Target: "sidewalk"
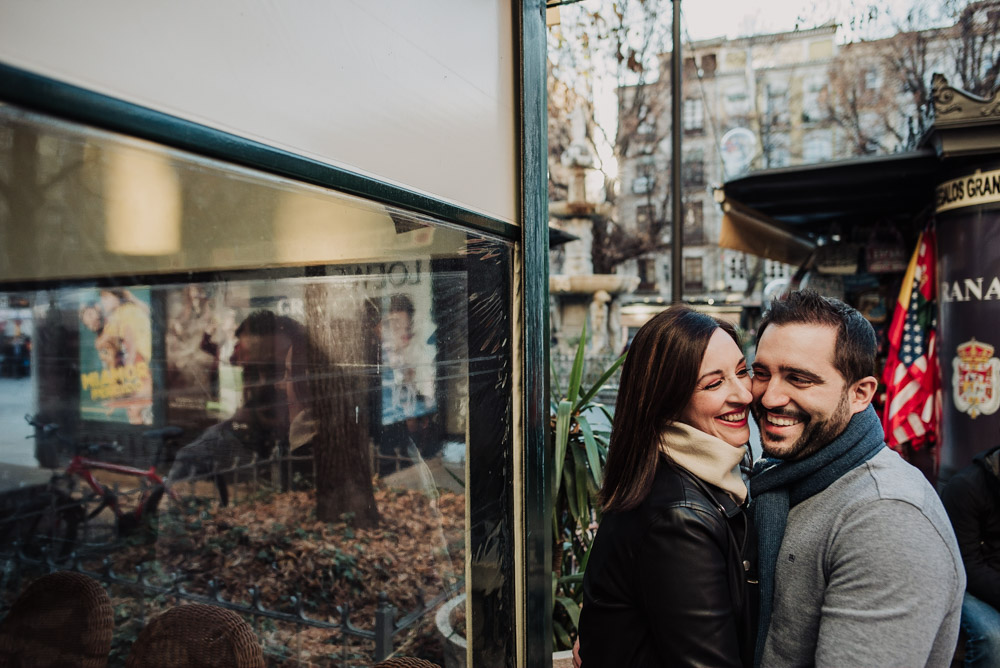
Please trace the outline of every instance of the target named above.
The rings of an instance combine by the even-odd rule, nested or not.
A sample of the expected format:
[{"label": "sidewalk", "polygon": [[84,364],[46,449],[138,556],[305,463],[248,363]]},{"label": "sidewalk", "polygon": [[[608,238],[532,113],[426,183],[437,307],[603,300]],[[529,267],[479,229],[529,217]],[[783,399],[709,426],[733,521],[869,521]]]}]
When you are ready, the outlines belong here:
[{"label": "sidewalk", "polygon": [[31,377],[22,379],[0,378],[0,463],[36,468],[38,464],[34,456],[34,440],[26,437],[32,435],[33,430],[24,420],[25,413],[33,413],[37,404],[35,394],[35,384]]}]

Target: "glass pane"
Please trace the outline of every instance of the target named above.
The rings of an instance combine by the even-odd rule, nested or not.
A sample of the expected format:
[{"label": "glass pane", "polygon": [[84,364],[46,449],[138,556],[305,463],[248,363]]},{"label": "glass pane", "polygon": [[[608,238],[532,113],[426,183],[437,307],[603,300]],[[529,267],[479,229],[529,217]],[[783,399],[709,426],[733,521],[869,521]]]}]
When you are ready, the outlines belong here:
[{"label": "glass pane", "polygon": [[[17,613],[16,598],[47,571],[80,570],[108,592],[113,612],[109,666],[121,666],[157,628],[150,622],[183,604],[200,603],[234,611],[248,626],[268,665],[369,665],[391,653],[445,662],[447,652],[464,655],[465,611],[472,616],[474,657],[510,656],[512,581],[495,587],[495,574],[512,571],[510,475],[510,244],[424,216],[0,105],[0,523],[0,616]],[[70,634],[36,625],[41,645],[60,646]],[[486,586],[478,587],[468,574],[483,572]]]}]

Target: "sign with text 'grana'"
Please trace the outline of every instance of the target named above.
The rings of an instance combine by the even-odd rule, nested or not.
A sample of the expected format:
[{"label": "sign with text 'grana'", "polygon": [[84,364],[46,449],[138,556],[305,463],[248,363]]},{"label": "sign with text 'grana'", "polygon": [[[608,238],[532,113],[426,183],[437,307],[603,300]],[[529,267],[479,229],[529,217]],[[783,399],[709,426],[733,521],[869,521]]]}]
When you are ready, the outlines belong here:
[{"label": "sign with text 'grana'", "polygon": [[1000,210],[996,205],[980,206],[1000,201],[1000,170],[992,171],[983,170],[945,183],[938,187],[937,241],[939,289],[939,358],[941,367],[943,440],[940,463],[944,469],[957,470],[969,464],[977,453],[995,444],[1000,422],[1000,364],[995,353],[1000,348],[1000,257],[995,240],[1000,238]]}]

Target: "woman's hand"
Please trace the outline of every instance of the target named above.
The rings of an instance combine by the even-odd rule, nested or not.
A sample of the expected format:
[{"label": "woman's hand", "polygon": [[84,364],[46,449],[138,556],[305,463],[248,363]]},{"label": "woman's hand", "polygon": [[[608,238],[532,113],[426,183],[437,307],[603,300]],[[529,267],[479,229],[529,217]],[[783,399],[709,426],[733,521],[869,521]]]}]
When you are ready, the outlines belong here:
[{"label": "woman's hand", "polygon": [[581,668],[582,662],[579,653],[579,649],[580,645],[579,638],[577,638],[573,646],[573,662],[574,668]]}]

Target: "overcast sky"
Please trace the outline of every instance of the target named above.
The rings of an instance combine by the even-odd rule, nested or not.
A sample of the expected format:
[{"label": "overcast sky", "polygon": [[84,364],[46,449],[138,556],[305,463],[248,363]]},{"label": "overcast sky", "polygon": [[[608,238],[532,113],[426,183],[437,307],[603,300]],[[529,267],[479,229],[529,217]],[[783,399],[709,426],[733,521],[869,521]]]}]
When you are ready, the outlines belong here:
[{"label": "overcast sky", "polygon": [[766,2],[759,0],[682,0],[681,8],[683,16],[682,24],[686,27],[691,38],[696,40],[722,36],[734,37],[753,33],[774,32],[793,29],[800,18],[805,19],[802,27],[810,27],[835,17],[835,4],[843,4],[836,1],[822,3],[829,10],[819,10],[810,2],[802,2],[798,0],[770,0]]},{"label": "overcast sky", "polygon": [[[695,40],[723,36],[733,37],[749,34],[790,30],[796,27],[807,28],[822,24],[830,20],[836,20],[842,27],[838,36],[843,42],[854,37],[850,30],[850,18],[859,16],[865,4],[877,4],[882,10],[901,17],[919,0],[877,0],[877,2],[858,0],[822,0],[818,2],[797,0],[682,0],[683,25],[687,28],[690,38]],[[883,21],[884,26],[888,28],[889,22]]]}]

